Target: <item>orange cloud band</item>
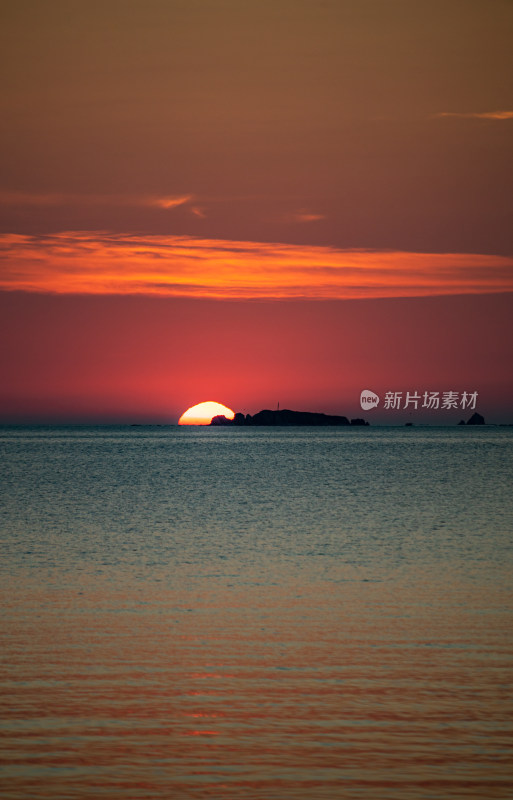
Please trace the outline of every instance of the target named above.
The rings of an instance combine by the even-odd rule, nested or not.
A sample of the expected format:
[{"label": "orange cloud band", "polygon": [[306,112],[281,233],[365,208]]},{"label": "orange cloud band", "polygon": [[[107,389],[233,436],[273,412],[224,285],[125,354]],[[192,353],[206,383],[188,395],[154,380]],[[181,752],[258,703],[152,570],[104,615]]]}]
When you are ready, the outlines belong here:
[{"label": "orange cloud band", "polygon": [[501,121],[513,119],[513,111],[505,111],[477,112],[442,112],[432,115],[435,117],[441,118],[446,117],[453,117],[467,119],[480,119]]},{"label": "orange cloud band", "polygon": [[187,205],[193,199],[193,195],[150,195],[102,194],[45,193],[33,193],[17,191],[8,191],[0,190],[0,205],[20,206],[53,207],[76,205],[89,206],[112,206],[151,207],[160,208],[168,210],[183,205]]},{"label": "orange cloud band", "polygon": [[178,236],[130,235],[96,232],[68,232],[45,236],[0,235],[0,289],[63,294],[123,294],[223,298],[365,298],[513,292],[513,259],[505,256],[458,253],[425,253],[347,249],[242,241],[214,240]]}]

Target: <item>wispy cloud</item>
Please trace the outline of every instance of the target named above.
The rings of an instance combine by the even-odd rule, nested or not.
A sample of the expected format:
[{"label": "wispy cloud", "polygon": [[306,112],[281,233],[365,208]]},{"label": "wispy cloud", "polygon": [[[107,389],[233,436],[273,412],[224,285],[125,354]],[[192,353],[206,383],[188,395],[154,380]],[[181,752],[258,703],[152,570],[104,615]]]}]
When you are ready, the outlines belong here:
[{"label": "wispy cloud", "polygon": [[193,199],[193,195],[161,195],[143,194],[139,195],[121,194],[90,194],[68,193],[43,193],[0,190],[0,204],[5,205],[38,206],[64,206],[68,205],[79,206],[119,206],[142,207],[153,207],[165,209],[170,209],[190,203]]},{"label": "wispy cloud", "polygon": [[203,219],[207,217],[206,213],[204,209],[199,207],[194,206],[190,208],[191,213],[195,216],[201,219]]},{"label": "wispy cloud", "polygon": [[302,209],[301,210],[287,214],[282,217],[282,221],[288,223],[308,223],[318,221],[326,218],[323,214],[315,213]]},{"label": "wispy cloud", "polygon": [[169,209],[189,203],[193,199],[193,195],[180,195],[176,196],[170,195],[172,196],[140,196],[139,201],[140,205],[143,205],[159,207],[165,209]]},{"label": "wispy cloud", "polygon": [[147,236],[112,234],[97,232],[68,232],[47,236],[0,235],[0,289],[63,294],[132,294],[224,298],[372,298],[487,293],[513,291],[513,259],[505,256],[459,253],[422,253],[341,249],[245,241],[214,240],[175,236]]},{"label": "wispy cloud", "polygon": [[452,117],[470,119],[480,119],[501,121],[513,119],[513,111],[504,111],[476,112],[441,112],[431,115],[435,118],[441,118]]}]

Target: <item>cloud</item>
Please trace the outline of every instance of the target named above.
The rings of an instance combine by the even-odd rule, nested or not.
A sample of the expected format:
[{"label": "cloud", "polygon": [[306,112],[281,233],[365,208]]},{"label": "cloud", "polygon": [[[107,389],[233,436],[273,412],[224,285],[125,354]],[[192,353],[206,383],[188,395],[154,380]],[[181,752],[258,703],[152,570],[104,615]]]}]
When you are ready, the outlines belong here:
[{"label": "cloud", "polygon": [[189,203],[193,199],[193,195],[182,195],[180,196],[147,196],[149,197],[142,196],[139,200],[138,204],[143,205],[159,207],[165,209],[169,209]]},{"label": "cloud", "polygon": [[513,292],[513,259],[505,256],[461,253],[417,253],[398,251],[355,250],[244,241],[216,240],[179,236],[131,235],[97,232],[67,232],[43,236],[0,235],[0,290],[66,294],[125,294],[225,298],[375,298]]},{"label": "cloud", "polygon": [[36,206],[110,206],[153,207],[165,209],[169,209],[189,203],[193,199],[193,195],[153,195],[97,194],[57,193],[40,193],[16,191],[0,191],[0,204],[7,205]]},{"label": "cloud", "polygon": [[433,118],[443,118],[450,117],[470,119],[481,119],[502,121],[505,120],[513,119],[513,111],[494,111],[490,112],[443,112],[432,114]]},{"label": "cloud", "polygon": [[287,214],[282,217],[282,221],[288,223],[306,223],[313,222],[325,219],[325,217],[323,214],[313,213],[302,209],[300,211]]},{"label": "cloud", "polygon": [[203,208],[197,207],[191,207],[190,210],[193,215],[197,217],[203,219],[207,217],[206,213]]}]

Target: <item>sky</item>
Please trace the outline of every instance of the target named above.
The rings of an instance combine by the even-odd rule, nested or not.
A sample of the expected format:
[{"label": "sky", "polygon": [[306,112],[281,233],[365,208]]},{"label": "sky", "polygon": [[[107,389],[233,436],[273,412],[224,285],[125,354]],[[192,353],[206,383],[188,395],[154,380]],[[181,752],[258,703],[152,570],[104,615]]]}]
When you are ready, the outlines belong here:
[{"label": "sky", "polygon": [[[211,399],[247,414],[276,406],[365,417],[372,423],[438,422],[450,425],[472,414],[462,395],[477,393],[476,408],[489,422],[513,422],[513,48],[513,3],[506,0],[173,0],[0,0],[0,67],[2,71],[0,146],[0,422],[176,422],[187,407]],[[359,404],[363,389],[378,393],[380,406],[364,413]],[[439,392],[440,408],[422,407],[424,393]],[[450,391],[455,404],[441,408]]]}]

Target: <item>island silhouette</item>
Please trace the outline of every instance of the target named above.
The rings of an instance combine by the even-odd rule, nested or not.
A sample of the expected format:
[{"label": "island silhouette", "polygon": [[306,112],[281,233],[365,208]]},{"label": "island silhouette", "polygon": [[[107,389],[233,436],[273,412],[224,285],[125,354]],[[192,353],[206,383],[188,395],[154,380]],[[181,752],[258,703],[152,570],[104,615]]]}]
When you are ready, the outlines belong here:
[{"label": "island silhouette", "polygon": [[210,422],[211,426],[365,426],[370,424],[364,420],[359,418],[349,420],[346,416],[332,415],[316,412],[310,412],[296,411],[287,409],[277,410],[264,409],[253,415],[237,412],[232,420],[222,415],[214,416]]}]

